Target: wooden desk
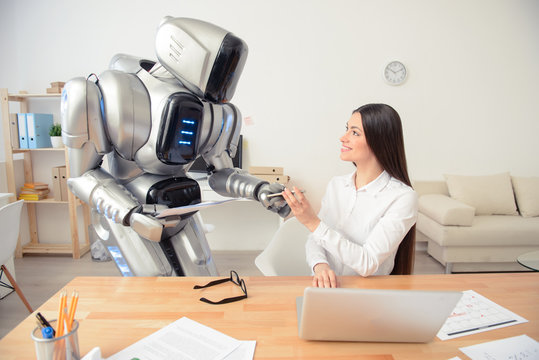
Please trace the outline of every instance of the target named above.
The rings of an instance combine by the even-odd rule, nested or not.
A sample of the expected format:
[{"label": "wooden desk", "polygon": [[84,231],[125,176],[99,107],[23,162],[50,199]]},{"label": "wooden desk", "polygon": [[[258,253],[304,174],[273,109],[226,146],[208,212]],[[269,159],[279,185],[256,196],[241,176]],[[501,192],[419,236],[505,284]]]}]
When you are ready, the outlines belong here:
[{"label": "wooden desk", "polygon": [[[390,276],[368,278],[348,277],[341,278],[342,287],[353,288],[455,290],[461,291],[471,289],[527,319],[528,323],[508,327],[446,341],[434,340],[428,344],[313,342],[299,339],[297,335],[297,322],[295,300],[311,282],[311,277],[245,277],[249,298],[239,302],[222,305],[210,305],[197,300],[202,296],[215,300],[241,294],[241,290],[231,283],[199,290],[192,289],[195,284],[203,284],[214,278],[164,278],[78,277],[65,286],[69,295],[74,288],[80,292],[80,299],[78,303],[77,318],[80,322],[79,337],[81,354],[85,354],[95,346],[100,346],[103,356],[107,357],[176,320],[184,316],[222,332],[239,340],[257,340],[255,359],[349,359],[380,358],[357,356],[361,354],[391,354],[396,359],[448,359],[455,356],[467,359],[457,348],[494,340],[525,334],[539,341],[539,273],[515,273],[511,274],[462,274],[440,275]],[[34,348],[30,334],[35,325],[35,318],[31,315],[0,341],[0,359],[35,359]],[[59,292],[37,309],[49,319],[56,319],[59,297]]]}]

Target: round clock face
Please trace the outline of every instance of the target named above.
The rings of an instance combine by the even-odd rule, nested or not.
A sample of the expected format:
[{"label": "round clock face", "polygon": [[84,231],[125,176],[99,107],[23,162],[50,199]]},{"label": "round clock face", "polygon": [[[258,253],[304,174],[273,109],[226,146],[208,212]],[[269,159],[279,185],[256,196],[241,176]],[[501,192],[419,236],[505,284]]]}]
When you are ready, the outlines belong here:
[{"label": "round clock face", "polygon": [[386,65],[384,72],[384,78],[389,84],[394,85],[399,85],[403,83],[407,75],[407,71],[405,65],[398,61],[393,61]]}]

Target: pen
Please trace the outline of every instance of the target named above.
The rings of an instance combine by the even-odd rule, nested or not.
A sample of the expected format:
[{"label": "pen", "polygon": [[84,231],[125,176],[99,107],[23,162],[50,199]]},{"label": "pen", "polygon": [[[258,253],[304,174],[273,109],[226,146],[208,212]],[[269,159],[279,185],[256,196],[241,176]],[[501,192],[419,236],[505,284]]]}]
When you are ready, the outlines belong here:
[{"label": "pen", "polygon": [[455,335],[459,334],[473,331],[486,329],[492,327],[506,324],[518,321],[514,319],[512,320],[510,320],[498,323],[488,325],[480,327],[473,328],[450,333],[446,334],[449,336]]},{"label": "pen", "polygon": [[[267,198],[271,198],[279,196],[282,196],[283,192],[279,193],[276,193],[268,195],[267,194]],[[299,192],[304,193],[305,193],[305,190],[302,190]],[[295,191],[292,190],[291,193],[294,194],[295,194]]]},{"label": "pen", "polygon": [[55,332],[51,325],[50,324],[43,315],[39,312],[37,312],[36,315],[36,317],[39,323],[42,328],[46,328],[49,327],[52,331],[53,338],[55,336]]},{"label": "pen", "polygon": [[41,330],[43,339],[50,339],[54,338],[54,330],[52,327],[48,326],[47,327],[43,327]]}]

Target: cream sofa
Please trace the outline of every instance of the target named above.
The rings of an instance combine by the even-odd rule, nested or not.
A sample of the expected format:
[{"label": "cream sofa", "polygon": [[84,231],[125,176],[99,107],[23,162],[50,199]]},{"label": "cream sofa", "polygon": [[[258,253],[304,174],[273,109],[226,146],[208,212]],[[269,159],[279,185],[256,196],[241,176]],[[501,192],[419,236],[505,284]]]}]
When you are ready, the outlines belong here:
[{"label": "cream sofa", "polygon": [[539,250],[539,177],[511,177],[509,173],[487,176],[471,176],[445,175],[446,181],[414,181],[413,185],[419,196],[419,211],[417,223],[417,242],[426,241],[428,253],[446,267],[446,273],[457,272],[502,271],[522,271],[529,270],[516,262],[517,257],[527,252]]}]

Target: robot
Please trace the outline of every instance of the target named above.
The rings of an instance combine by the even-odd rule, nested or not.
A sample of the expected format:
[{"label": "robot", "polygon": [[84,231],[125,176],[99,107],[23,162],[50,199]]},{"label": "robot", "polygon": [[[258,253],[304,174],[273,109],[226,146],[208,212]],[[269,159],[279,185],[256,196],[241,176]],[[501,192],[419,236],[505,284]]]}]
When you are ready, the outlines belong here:
[{"label": "robot", "polygon": [[231,33],[215,25],[195,19],[164,17],[158,28],[156,38],[156,61],[120,54],[113,56],[108,69],[99,75],[75,78],[66,83],[61,98],[62,139],[68,150],[71,177],[68,181],[69,189],[91,208],[93,233],[105,246],[124,276],[218,276],[200,217],[196,211],[162,218],[157,215],[165,209],[201,203],[200,185],[188,173],[190,167],[200,155],[207,165],[209,186],[220,195],[232,198],[245,198],[260,202],[267,209],[285,217],[291,212],[282,196],[267,196],[281,193],[284,187],[278,183],[270,184],[233,166],[232,158],[236,153],[242,118],[239,109],[230,103],[249,52],[245,42]]}]

